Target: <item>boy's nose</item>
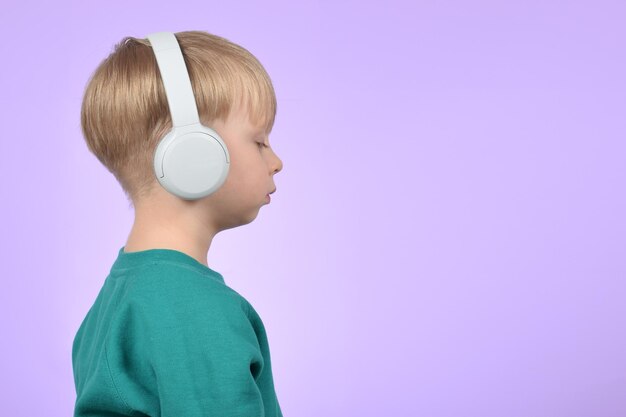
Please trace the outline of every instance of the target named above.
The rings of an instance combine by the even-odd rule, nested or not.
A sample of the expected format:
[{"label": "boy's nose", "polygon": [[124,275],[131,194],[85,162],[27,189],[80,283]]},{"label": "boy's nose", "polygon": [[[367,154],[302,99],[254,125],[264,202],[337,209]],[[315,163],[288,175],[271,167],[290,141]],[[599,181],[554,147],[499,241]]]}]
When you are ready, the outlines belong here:
[{"label": "boy's nose", "polygon": [[278,162],[275,171],[275,173],[280,172],[283,168],[283,164],[281,159],[277,156],[276,157],[276,158]]}]

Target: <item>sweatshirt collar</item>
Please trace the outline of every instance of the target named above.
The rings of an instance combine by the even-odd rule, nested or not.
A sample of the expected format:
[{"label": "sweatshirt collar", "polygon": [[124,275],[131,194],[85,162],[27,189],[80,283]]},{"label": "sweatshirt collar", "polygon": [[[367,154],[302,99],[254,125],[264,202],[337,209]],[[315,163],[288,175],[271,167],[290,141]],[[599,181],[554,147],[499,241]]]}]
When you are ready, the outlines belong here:
[{"label": "sweatshirt collar", "polygon": [[162,262],[183,264],[197,271],[202,274],[215,278],[224,283],[224,277],[218,272],[201,263],[189,255],[177,250],[157,248],[132,252],[124,252],[125,245],[118,250],[118,255],[111,269],[113,273],[128,269]]}]

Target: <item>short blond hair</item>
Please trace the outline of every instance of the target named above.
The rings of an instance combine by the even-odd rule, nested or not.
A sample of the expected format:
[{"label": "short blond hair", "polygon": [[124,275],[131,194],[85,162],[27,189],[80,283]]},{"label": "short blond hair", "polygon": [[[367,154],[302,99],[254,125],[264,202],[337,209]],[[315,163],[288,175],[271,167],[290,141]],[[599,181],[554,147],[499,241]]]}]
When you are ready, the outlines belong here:
[{"label": "short blond hair", "polygon": [[[89,149],[98,159],[118,180],[131,204],[139,199],[149,196],[154,186],[158,185],[153,168],[153,156],[158,142],[172,126],[171,117],[164,88],[156,60],[148,39],[143,39],[127,36],[117,43],[112,53],[100,63],[89,80],[84,93],[81,111],[81,129]],[[239,106],[247,111],[252,124],[261,128],[269,135],[273,127],[277,108],[275,92],[269,76],[257,58],[244,48],[222,37],[202,31],[187,31],[175,33],[183,55],[194,93],[201,123],[210,127],[212,122],[218,119],[226,121],[232,109]]]}]

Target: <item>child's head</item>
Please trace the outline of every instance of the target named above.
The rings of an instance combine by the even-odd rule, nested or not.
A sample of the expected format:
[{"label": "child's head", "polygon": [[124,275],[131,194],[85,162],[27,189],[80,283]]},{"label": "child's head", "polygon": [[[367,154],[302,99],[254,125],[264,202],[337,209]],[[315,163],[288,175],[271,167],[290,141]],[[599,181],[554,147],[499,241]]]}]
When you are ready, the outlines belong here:
[{"label": "child's head", "polygon": [[[200,31],[189,31],[176,33],[192,85],[201,123],[216,130],[228,147],[231,161],[228,177],[222,187],[209,197],[221,210],[228,211],[236,208],[251,209],[260,193],[263,202],[266,194],[275,188],[272,176],[282,168],[282,163],[269,147],[259,148],[259,142],[267,144],[274,123],[277,105],[271,80],[259,61],[247,50],[221,37]],[[156,179],[153,166],[154,152],[159,141],[172,125],[167,99],[155,56],[147,39],[125,37],[115,47],[114,51],[97,67],[86,88],[81,111],[81,126],[89,149],[118,180],[132,205],[149,204],[155,198],[169,198]]]}]

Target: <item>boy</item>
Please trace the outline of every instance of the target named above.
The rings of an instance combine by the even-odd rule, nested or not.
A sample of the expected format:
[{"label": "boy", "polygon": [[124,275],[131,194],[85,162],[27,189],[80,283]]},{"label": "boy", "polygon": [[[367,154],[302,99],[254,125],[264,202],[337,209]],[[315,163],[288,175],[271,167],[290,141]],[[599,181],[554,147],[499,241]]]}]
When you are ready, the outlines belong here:
[{"label": "boy", "polygon": [[156,179],[154,159],[156,145],[173,126],[161,72],[149,40],[127,37],[117,44],[114,51],[99,65],[86,87],[81,112],[81,127],[89,149],[118,180],[135,211],[135,221],[126,243],[121,249],[97,297],[78,330],[73,343],[72,360],[77,395],[74,416],[139,416],[186,417],[205,416],[270,417],[283,416],[274,388],[268,340],[261,318],[245,298],[227,286],[222,275],[207,266],[207,253],[213,238],[220,231],[250,223],[275,189],[273,176],[282,169],[282,162],[269,145],[268,138],[273,126],[276,110],[276,98],[270,78],[257,59],[245,49],[218,36],[199,31],[175,33],[189,75],[201,124],[215,129],[227,147],[231,163],[224,184],[206,197],[188,201],[167,191]]}]

